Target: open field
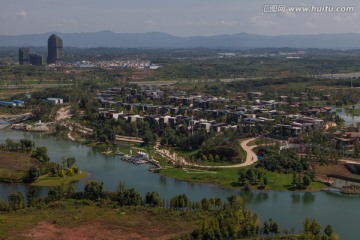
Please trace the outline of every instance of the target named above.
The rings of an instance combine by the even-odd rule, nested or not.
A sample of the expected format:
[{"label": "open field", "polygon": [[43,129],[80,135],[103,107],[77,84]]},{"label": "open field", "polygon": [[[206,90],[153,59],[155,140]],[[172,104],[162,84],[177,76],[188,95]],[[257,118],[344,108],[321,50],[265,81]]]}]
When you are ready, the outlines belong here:
[{"label": "open field", "polygon": [[[160,174],[180,180],[184,180],[185,181],[212,184],[222,187],[232,188],[233,187],[238,187],[238,172],[240,168],[226,168],[212,169],[200,170],[193,168],[186,168],[186,171],[180,168],[168,168],[160,171]],[[272,172],[266,171],[265,175],[268,179],[268,184],[265,189],[272,190],[281,190],[279,191],[287,190],[291,187],[293,175],[291,174],[274,173]],[[324,184],[317,182],[312,182],[306,191],[317,191],[322,189],[326,186]],[[245,169],[252,168],[250,167],[246,167]]]},{"label": "open field", "polygon": [[84,172],[76,174],[73,176],[66,176],[62,177],[58,176],[52,176],[48,175],[40,176],[36,181],[31,184],[31,186],[57,186],[70,184],[78,181],[88,176],[88,173]]},{"label": "open field", "polygon": [[117,208],[105,207],[99,207],[92,205],[81,205],[74,203],[70,200],[66,202],[56,202],[47,207],[39,209],[31,209],[8,213],[3,213],[0,217],[0,239],[7,239],[93,239],[169,239],[173,237],[182,235],[190,232],[199,225],[196,212],[172,212],[165,210],[156,208],[134,207],[123,207]]},{"label": "open field", "polygon": [[26,177],[27,173],[29,169],[34,163],[34,159],[31,159],[30,154],[5,151],[0,151],[0,181],[3,182],[22,182],[23,178]]},{"label": "open field", "polygon": [[5,168],[9,170],[26,171],[34,164],[34,159],[31,159],[30,154],[30,153],[15,152],[5,151],[0,151],[0,168]]}]

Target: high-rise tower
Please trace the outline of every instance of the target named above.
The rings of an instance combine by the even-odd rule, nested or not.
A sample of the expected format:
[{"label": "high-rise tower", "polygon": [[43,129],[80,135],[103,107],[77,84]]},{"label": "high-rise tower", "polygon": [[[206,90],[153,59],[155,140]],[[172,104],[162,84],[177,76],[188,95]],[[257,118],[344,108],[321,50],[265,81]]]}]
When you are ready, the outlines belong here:
[{"label": "high-rise tower", "polygon": [[19,55],[18,53],[19,59],[19,64],[24,65],[30,64],[28,63],[30,62],[29,49],[27,48],[19,48]]},{"label": "high-rise tower", "polygon": [[48,64],[57,63],[61,62],[63,57],[63,43],[62,39],[54,34],[53,34],[49,37],[48,42],[48,53],[47,62]]}]

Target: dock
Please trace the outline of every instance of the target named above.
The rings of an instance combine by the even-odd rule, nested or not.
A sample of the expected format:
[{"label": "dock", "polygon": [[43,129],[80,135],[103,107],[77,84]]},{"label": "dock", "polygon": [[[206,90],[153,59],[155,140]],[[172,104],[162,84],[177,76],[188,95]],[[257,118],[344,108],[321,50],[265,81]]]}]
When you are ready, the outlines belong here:
[{"label": "dock", "polygon": [[158,168],[161,168],[161,166],[158,161],[157,161],[151,157],[147,154],[139,151],[135,156],[124,155],[122,156],[122,160],[135,164],[139,165],[146,164],[151,164]]}]

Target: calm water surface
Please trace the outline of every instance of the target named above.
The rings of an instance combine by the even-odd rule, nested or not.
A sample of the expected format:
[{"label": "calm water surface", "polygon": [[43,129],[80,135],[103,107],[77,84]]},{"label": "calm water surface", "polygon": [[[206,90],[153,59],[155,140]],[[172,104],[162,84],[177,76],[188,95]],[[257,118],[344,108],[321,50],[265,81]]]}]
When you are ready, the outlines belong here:
[{"label": "calm water surface", "polygon": [[[62,157],[75,157],[77,160],[77,165],[84,171],[91,173],[88,178],[75,184],[78,190],[82,190],[86,180],[100,180],[104,182],[105,189],[109,191],[115,191],[120,182],[124,182],[127,187],[133,187],[142,193],[143,197],[149,191],[156,191],[164,198],[170,198],[178,194],[186,193],[191,200],[199,200],[204,197],[220,197],[224,199],[229,196],[235,194],[240,194],[246,201],[246,206],[256,212],[263,221],[271,217],[283,227],[290,231],[299,231],[305,218],[308,217],[314,218],[324,226],[326,224],[332,224],[339,235],[343,239],[355,240],[360,239],[360,234],[357,228],[359,225],[358,220],[360,217],[360,197],[354,196],[345,196],[336,192],[324,191],[313,193],[301,193],[269,191],[269,192],[258,191],[247,193],[242,192],[238,190],[224,189],[210,185],[182,182],[155,174],[148,171],[149,165],[144,165],[138,166],[122,161],[117,156],[113,157],[106,157],[100,154],[99,150],[90,148],[70,141],[66,141],[42,134],[32,134],[23,132],[15,131],[6,128],[0,130],[0,142],[8,138],[16,140],[23,138],[28,138],[34,140],[37,146],[44,146],[48,148],[49,155],[52,161],[60,163]],[[9,193],[15,191],[26,191],[27,186],[22,184],[0,184],[0,195],[5,199]],[[43,196],[47,194],[47,188],[39,188],[38,195]]]}]

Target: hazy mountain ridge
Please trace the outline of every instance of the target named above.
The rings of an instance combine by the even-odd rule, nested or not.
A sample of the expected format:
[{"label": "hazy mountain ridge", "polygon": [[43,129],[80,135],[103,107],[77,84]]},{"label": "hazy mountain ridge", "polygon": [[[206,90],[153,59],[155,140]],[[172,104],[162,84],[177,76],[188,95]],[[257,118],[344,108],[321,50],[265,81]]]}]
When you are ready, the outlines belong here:
[{"label": "hazy mountain ridge", "polygon": [[[116,33],[109,31],[99,31],[101,32],[81,33],[55,33],[61,37],[64,42],[64,46],[77,47],[90,47],[88,48],[101,47],[132,48],[193,48],[198,47],[211,48],[238,49],[261,48],[273,47],[276,48],[288,47],[293,48],[319,48],[342,49],[360,49],[360,34],[354,34],[350,33],[342,34],[297,35],[285,35],[277,36],[259,35],[243,33],[228,35],[204,36],[181,37],[173,36],[169,34],[159,32],[139,33]],[[53,33],[46,33],[42,34],[38,34],[11,36],[0,35],[0,47],[46,46],[48,37]]]}]

